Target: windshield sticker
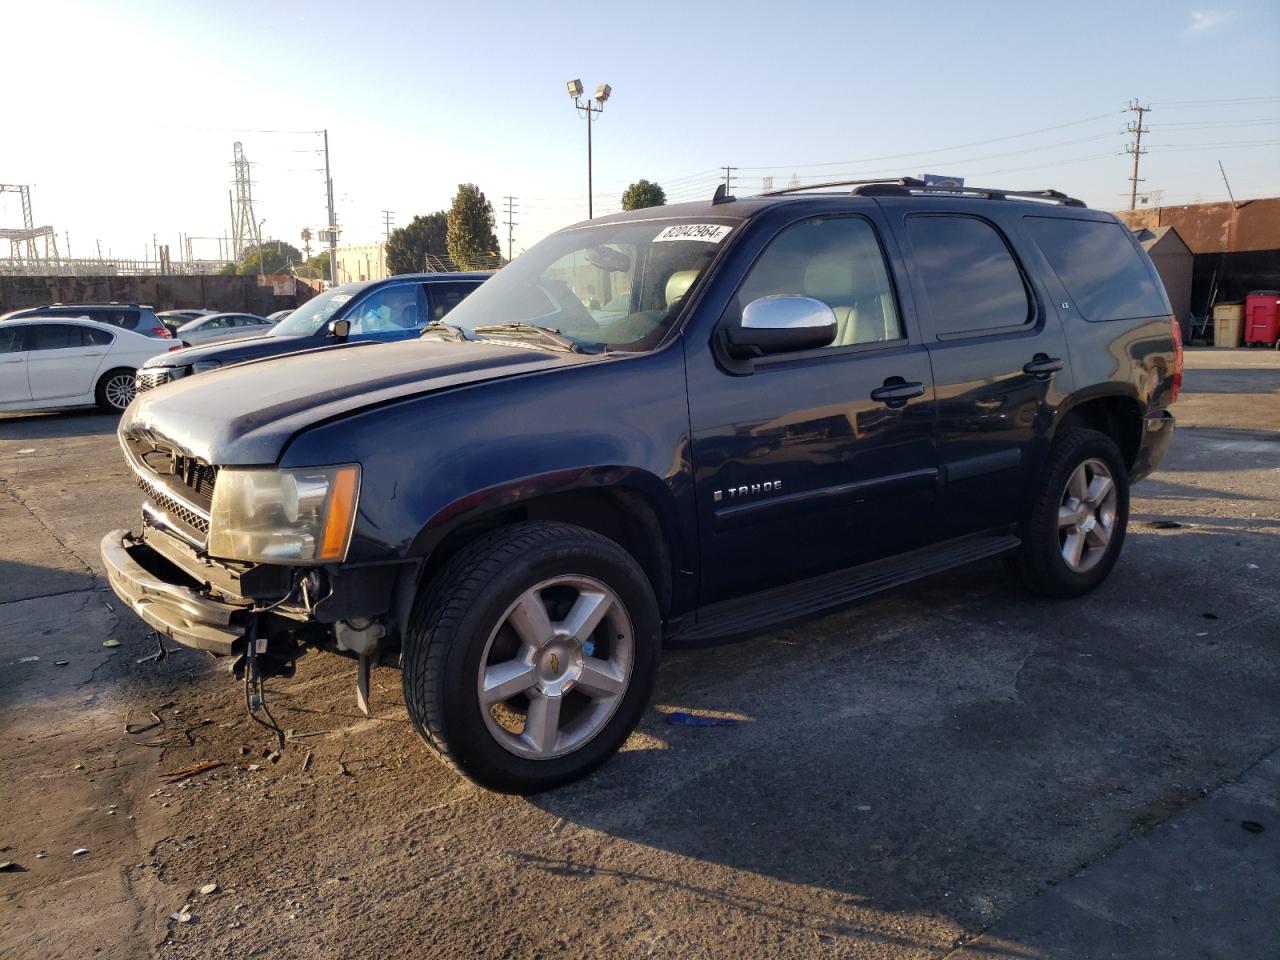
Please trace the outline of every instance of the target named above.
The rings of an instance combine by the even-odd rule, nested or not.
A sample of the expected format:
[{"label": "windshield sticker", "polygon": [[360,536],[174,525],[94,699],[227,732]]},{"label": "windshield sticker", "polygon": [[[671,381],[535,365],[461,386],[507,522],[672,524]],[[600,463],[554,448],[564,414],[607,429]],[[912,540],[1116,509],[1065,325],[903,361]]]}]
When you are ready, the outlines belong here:
[{"label": "windshield sticker", "polygon": [[713,243],[719,243],[731,232],[732,227],[727,225],[713,224],[677,224],[664,229],[655,238],[653,242],[661,242],[685,240],[692,240]]}]

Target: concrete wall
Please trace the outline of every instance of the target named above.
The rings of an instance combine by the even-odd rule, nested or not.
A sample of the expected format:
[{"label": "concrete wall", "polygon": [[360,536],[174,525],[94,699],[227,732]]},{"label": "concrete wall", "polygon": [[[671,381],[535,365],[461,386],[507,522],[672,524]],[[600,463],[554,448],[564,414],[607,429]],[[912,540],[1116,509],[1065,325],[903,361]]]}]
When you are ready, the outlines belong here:
[{"label": "concrete wall", "polygon": [[337,261],[337,278],[335,282],[339,284],[357,281],[383,279],[388,276],[385,256],[384,243],[369,244],[338,247],[336,251]]},{"label": "concrete wall", "polygon": [[80,277],[58,276],[0,276],[0,312],[57,302],[74,303],[122,302],[150,305],[158,311],[179,308],[207,308],[222,311],[241,311],[264,315],[280,310],[294,308],[316,294],[313,288],[290,277],[214,276],[138,276]]}]

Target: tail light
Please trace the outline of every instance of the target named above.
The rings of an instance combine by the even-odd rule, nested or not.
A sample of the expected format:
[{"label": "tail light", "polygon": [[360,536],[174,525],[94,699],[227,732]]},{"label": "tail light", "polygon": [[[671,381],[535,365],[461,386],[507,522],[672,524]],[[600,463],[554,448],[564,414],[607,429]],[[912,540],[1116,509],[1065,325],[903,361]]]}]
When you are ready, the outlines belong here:
[{"label": "tail light", "polygon": [[1180,325],[1176,316],[1171,316],[1171,326],[1174,349],[1174,359],[1170,402],[1176,401],[1182,384],[1184,365],[1184,352]]},{"label": "tail light", "polygon": [[150,334],[161,338],[172,339],[174,335],[169,329],[161,325],[150,329]]}]

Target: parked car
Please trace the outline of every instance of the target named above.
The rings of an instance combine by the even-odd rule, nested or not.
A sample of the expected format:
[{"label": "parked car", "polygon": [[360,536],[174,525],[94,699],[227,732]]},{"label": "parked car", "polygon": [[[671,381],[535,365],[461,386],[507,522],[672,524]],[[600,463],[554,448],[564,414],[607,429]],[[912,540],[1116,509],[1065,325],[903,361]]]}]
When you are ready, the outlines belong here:
[{"label": "parked car", "polygon": [[[398,664],[410,720],[438,754],[471,780],[495,790],[535,792],[581,776],[609,758],[637,725],[653,687],[661,643],[686,646],[762,630],[981,559],[1007,555],[1035,593],[1075,598],[1100,585],[1117,561],[1126,532],[1130,485],[1157,468],[1172,437],[1183,359],[1178,329],[1157,272],[1123,223],[1059,193],[940,188],[904,180],[680,204],[597,219],[551,235],[510,264],[417,341],[247,363],[139,396],[118,429],[126,457],[147,496],[140,528],[108,532],[100,548],[114,591],[154,628],[189,646],[240,657],[250,684],[290,670],[302,650],[314,646],[356,658],[358,701],[367,706],[369,667]],[[303,316],[321,329],[328,305]]]},{"label": "parked car", "polygon": [[262,336],[249,339],[238,338],[207,345],[200,345],[156,359],[139,372],[136,385],[141,392],[175,380],[230,364],[308,350],[361,343],[394,341],[417,337],[428,323],[440,319],[488,278],[490,274],[436,273],[398,276],[383,280],[352,283],[331,288],[306,302]]},{"label": "parked car", "polygon": [[281,311],[276,311],[267,315],[267,319],[273,323],[277,323],[294,311],[291,310],[279,310]]},{"label": "parked car", "polygon": [[219,312],[211,309],[194,309],[177,309],[159,312],[157,316],[168,329],[176,334],[177,329],[195,319]]},{"label": "parked car", "polygon": [[113,303],[103,304],[62,304],[58,303],[12,311],[0,317],[0,321],[34,316],[84,318],[151,337],[163,339],[172,339],[172,333],[149,306]]},{"label": "parked car", "polygon": [[118,412],[126,409],[134,394],[134,371],[167,345],[157,338],[84,318],[61,315],[0,320],[0,411],[51,409],[96,404],[104,410]]},{"label": "parked car", "polygon": [[201,345],[233,338],[244,338],[264,335],[274,324],[266,318],[252,314],[240,313],[216,313],[194,319],[178,328],[175,335],[187,346]]}]

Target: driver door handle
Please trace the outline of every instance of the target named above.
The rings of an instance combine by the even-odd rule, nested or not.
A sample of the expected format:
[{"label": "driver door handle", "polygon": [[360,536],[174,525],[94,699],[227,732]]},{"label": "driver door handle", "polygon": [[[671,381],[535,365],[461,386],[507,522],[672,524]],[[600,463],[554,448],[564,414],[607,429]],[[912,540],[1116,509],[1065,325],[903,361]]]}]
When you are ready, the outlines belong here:
[{"label": "driver door handle", "polygon": [[871,391],[870,398],[874,401],[883,403],[892,408],[899,408],[905,405],[908,400],[922,396],[925,392],[925,384],[918,382],[906,382],[900,378],[894,377],[886,381],[884,385]]},{"label": "driver door handle", "polygon": [[1050,357],[1045,354],[1041,353],[1035,355],[1034,359],[1023,366],[1024,373],[1035,376],[1039,380],[1049,380],[1053,374],[1061,371],[1065,365],[1063,359]]}]

